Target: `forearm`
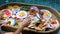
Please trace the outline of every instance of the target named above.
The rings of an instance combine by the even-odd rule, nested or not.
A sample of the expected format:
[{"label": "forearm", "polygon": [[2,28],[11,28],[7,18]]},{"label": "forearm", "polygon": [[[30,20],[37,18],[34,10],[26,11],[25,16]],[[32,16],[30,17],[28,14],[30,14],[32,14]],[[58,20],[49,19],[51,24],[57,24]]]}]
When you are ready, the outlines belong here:
[{"label": "forearm", "polygon": [[[26,25],[25,23],[25,25],[23,24],[17,29],[17,31],[13,33],[15,34],[20,34],[20,33],[22,30]],[[27,22],[27,24],[28,24],[28,23]]]},{"label": "forearm", "polygon": [[20,33],[25,26],[29,24],[31,19],[27,19],[21,23],[23,24],[21,25],[20,26],[15,33],[14,31],[14,34],[20,34]]},{"label": "forearm", "polygon": [[17,31],[14,32],[14,34],[20,34],[20,33],[22,29],[20,28],[18,28]]}]

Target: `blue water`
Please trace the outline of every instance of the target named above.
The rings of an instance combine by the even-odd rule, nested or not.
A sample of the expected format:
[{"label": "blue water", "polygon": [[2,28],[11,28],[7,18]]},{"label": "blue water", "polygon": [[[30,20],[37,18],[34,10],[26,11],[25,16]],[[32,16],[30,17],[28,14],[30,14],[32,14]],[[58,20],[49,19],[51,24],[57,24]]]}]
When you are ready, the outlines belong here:
[{"label": "blue water", "polygon": [[32,4],[37,4],[47,6],[49,6],[56,9],[56,11],[57,9],[59,13],[60,11],[60,0],[0,0],[0,5],[8,2],[19,2]]},{"label": "blue water", "polygon": [[59,34],[60,34],[60,29],[58,33]]}]

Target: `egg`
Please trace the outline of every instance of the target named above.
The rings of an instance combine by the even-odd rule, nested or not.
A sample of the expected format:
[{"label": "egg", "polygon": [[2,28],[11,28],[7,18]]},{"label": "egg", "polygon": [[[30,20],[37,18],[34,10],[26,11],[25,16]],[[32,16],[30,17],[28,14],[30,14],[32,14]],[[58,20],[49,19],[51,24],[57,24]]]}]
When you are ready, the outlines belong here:
[{"label": "egg", "polygon": [[46,15],[50,17],[50,14],[47,12],[45,12]]},{"label": "egg", "polygon": [[21,18],[22,17],[25,15],[24,11],[21,11],[20,14]]}]

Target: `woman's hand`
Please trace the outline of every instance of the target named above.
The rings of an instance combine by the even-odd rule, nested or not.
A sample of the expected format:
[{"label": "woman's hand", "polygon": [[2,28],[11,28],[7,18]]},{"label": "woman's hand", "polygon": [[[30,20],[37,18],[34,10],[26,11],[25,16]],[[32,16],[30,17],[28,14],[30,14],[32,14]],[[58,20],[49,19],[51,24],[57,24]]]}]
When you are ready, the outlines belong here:
[{"label": "woman's hand", "polygon": [[14,34],[23,34],[21,32],[24,27],[30,23],[31,19],[32,18],[26,18],[28,19],[24,20],[20,26]]}]

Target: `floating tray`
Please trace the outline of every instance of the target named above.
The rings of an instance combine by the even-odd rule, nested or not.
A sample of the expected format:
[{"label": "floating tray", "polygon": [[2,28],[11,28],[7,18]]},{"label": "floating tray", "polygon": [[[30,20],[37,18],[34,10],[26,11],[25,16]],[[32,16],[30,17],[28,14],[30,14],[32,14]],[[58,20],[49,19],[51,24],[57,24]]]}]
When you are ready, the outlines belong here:
[{"label": "floating tray", "polygon": [[[4,9],[8,6],[6,5],[16,5],[14,4],[21,6],[36,6],[40,8],[38,9],[46,9],[50,11],[51,11],[51,13],[55,15],[60,23],[60,16],[57,10],[53,9],[53,8],[41,5],[32,4],[28,4],[15,2],[10,2],[12,3],[7,3],[0,6],[0,10],[3,9]],[[12,32],[16,31],[18,27],[5,25],[5,26],[0,27],[3,28],[1,29],[7,31]],[[59,29],[59,26],[56,30],[44,32],[35,30],[30,29],[26,27],[22,30],[25,31],[23,30],[29,31],[41,33],[50,33],[55,31]]]}]

